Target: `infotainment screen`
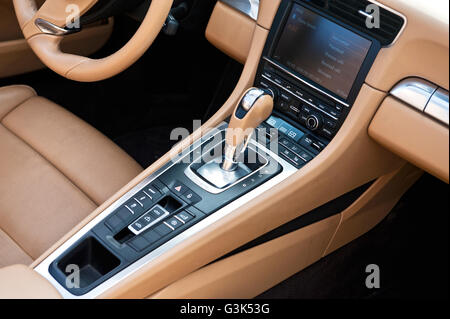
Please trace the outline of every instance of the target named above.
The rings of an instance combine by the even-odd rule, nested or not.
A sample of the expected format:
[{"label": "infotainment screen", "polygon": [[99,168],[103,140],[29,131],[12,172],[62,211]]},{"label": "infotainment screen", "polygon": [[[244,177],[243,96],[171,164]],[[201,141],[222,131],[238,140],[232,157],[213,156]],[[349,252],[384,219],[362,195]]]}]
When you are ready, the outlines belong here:
[{"label": "infotainment screen", "polygon": [[284,29],[272,56],[274,60],[330,91],[343,99],[347,99],[358,74],[371,46],[371,41],[329,20],[298,4],[294,4]]}]

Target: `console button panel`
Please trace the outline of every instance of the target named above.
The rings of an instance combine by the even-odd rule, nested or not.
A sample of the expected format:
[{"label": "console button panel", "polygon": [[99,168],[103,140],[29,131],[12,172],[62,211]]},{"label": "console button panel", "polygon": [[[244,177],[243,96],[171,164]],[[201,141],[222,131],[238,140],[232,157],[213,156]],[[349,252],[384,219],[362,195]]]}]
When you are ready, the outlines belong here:
[{"label": "console button panel", "polygon": [[[268,62],[263,60],[260,66],[256,79],[255,86],[272,90],[276,96],[274,103],[275,109],[274,115],[280,114],[289,118],[295,122],[297,128],[303,131],[325,139],[329,142],[336,134],[348,113],[348,107],[314,92],[282,70],[274,67]],[[284,127],[278,128],[282,133],[286,133]]]},{"label": "console button panel", "polygon": [[[266,142],[266,147],[271,148],[270,143],[275,141],[275,136],[279,136],[277,140],[278,145],[278,154],[298,169],[299,169],[308,163],[324,149],[328,143],[328,141],[322,137],[310,133],[305,129],[295,127],[295,122],[279,113],[275,112],[273,113],[278,115],[273,115],[264,123],[259,126],[267,135]],[[274,129],[278,131],[274,134]]]},{"label": "console button panel", "polygon": [[[121,263],[109,272],[82,289],[68,289],[73,295],[83,295],[117,273],[185,231],[209,215],[214,213],[226,205],[256,188],[281,172],[283,168],[272,156],[267,155],[274,165],[269,168],[262,168],[260,172],[249,176],[219,194],[211,194],[190,180],[184,173],[192,161],[180,161],[170,167],[148,184],[130,193],[126,201],[113,211],[76,242],[63,254],[51,263],[48,271],[64,288],[66,276],[60,267],[63,260],[88,238],[94,238]],[[220,134],[223,141],[224,130],[220,130],[217,134],[203,140],[200,146],[200,154],[204,154],[216,137]],[[198,156],[197,147],[188,154],[194,156]]]},{"label": "console button panel", "polygon": [[171,214],[169,212],[159,205],[156,205],[146,213],[140,217],[134,222],[130,225],[128,227],[134,234],[138,235],[145,230]]}]

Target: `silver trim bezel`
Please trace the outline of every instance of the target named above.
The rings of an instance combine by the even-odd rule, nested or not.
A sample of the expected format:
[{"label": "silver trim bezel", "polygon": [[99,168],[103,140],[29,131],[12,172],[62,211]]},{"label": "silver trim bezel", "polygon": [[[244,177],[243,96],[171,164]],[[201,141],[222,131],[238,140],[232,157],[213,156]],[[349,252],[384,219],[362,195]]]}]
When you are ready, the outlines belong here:
[{"label": "silver trim bezel", "polygon": [[422,112],[424,111],[427,105],[435,92],[438,88],[437,86],[423,79],[414,77],[410,77],[403,80],[398,83],[395,87],[391,89],[390,94],[400,100]]},{"label": "silver trim bezel", "polygon": [[[256,21],[258,17],[259,11],[259,7],[260,1],[258,0],[219,0],[222,2],[242,13],[246,15],[251,18],[251,19]],[[249,8],[244,6],[249,5]]]},{"label": "silver trim bezel", "polygon": [[[133,221],[128,227],[129,230],[136,235],[138,235],[144,232],[148,229],[161,221],[170,215],[170,213],[161,206],[159,205],[154,205],[151,209]],[[150,214],[151,212],[155,207],[157,207],[162,210],[164,214],[140,230],[138,230],[134,229],[133,224],[143,217]]]},{"label": "silver trim bezel", "polygon": [[438,88],[430,99],[424,111],[427,115],[435,119],[448,126],[449,126],[449,92],[441,88]]},{"label": "silver trim bezel", "polygon": [[390,94],[392,96],[409,106],[437,121],[448,126],[449,124],[449,105],[448,100],[449,92],[426,80],[415,77],[410,77],[399,82],[395,87],[391,89]]},{"label": "silver trim bezel", "polygon": [[[260,152],[259,153],[258,144],[252,139],[249,143],[249,147],[251,147],[253,151],[257,152],[259,156],[263,157],[265,164],[252,173],[245,176],[239,179],[235,182],[228,186],[222,189],[213,186],[208,183],[202,179],[196,174],[193,172],[192,165],[196,164],[194,159],[194,163],[192,163],[185,169],[184,174],[194,183],[208,192],[214,194],[219,194],[223,192],[236,185],[243,180],[252,176],[263,169],[269,164],[269,160]],[[208,153],[208,152],[224,142],[223,140],[206,149],[204,153]],[[220,134],[225,131],[222,131],[217,134]]]},{"label": "silver trim bezel", "polygon": [[37,18],[34,22],[35,26],[45,34],[47,34],[57,36],[63,36],[79,32],[82,29],[72,29],[62,28],[48,21],[41,18]]}]

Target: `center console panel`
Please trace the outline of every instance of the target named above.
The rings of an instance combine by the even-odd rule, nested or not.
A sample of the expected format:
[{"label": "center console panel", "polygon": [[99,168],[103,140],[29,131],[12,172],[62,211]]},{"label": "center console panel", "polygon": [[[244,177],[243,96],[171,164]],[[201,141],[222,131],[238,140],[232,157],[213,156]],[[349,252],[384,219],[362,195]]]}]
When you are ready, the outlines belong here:
[{"label": "center console panel", "polygon": [[[212,135],[197,142],[192,150],[174,159],[172,165],[148,184],[133,193],[130,199],[117,208],[50,265],[49,271],[52,276],[73,295],[78,296],[84,295],[91,290],[141,258],[215,212],[282,172],[282,167],[272,155],[259,147],[254,140],[250,144],[243,161],[251,169],[252,173],[216,191],[217,186],[210,184],[211,190],[203,185],[209,183],[205,180],[200,183],[190,175],[196,175],[195,169],[215,158],[215,152],[220,155],[225,137],[226,123]],[[70,264],[79,267],[81,280],[79,287],[72,287],[66,282],[70,275]],[[250,162],[251,157],[258,160]]]}]

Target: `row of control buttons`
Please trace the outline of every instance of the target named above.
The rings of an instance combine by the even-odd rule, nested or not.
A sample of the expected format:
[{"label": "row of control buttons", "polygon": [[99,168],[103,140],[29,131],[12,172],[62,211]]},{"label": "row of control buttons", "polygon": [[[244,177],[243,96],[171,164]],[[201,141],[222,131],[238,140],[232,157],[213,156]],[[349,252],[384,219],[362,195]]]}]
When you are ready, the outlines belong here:
[{"label": "row of control buttons", "polygon": [[[300,112],[299,117],[300,123],[305,125],[313,131],[317,130],[322,135],[330,139],[335,135],[336,130],[338,126],[338,122],[330,117],[323,116],[315,111],[308,105],[303,105]],[[311,125],[311,121],[316,121],[315,127],[312,123]]]},{"label": "row of control buttons", "polygon": [[202,198],[182,183],[178,181],[174,181],[176,182],[173,182],[169,185],[168,186],[170,190],[179,196],[188,203],[192,205],[194,205],[202,200]]},{"label": "row of control buttons", "polygon": [[322,151],[326,146],[326,144],[319,140],[311,136],[305,136],[301,141],[300,143],[302,146],[315,153],[318,153]]},{"label": "row of control buttons", "polygon": [[273,127],[273,128],[277,129],[282,133],[288,136],[297,142],[305,135],[303,132],[291,125],[285,121],[277,117],[273,116],[266,120],[266,123]]},{"label": "row of control buttons", "polygon": [[[314,105],[319,108],[324,108],[325,105],[328,111],[336,112],[336,115],[342,112],[344,108],[343,105],[328,98],[323,96],[323,97],[319,99],[306,92],[297,85],[293,85],[288,81],[277,75],[277,71],[270,64],[266,64],[262,73],[262,77],[266,79],[270,82],[274,83],[283,89],[298,97],[305,101]],[[291,81],[298,83],[296,79],[291,78]]]},{"label": "row of control buttons", "polygon": [[128,227],[131,231],[137,235],[150,227],[169,215],[169,211],[168,213],[164,208],[159,205],[157,205],[154,207],[134,222]]},{"label": "row of control buttons", "polygon": [[134,249],[139,252],[147,248],[154,243],[160,239],[168,235],[174,231],[174,230],[179,228],[186,224],[195,218],[195,217],[187,212],[183,211],[167,219],[155,227],[151,229],[146,231],[132,239],[128,244]]},{"label": "row of control buttons", "polygon": [[281,138],[279,141],[280,147],[280,154],[287,158],[291,162],[297,167],[301,167],[313,159],[313,156],[304,150],[303,148],[296,144],[291,142],[285,138]]},{"label": "row of control buttons", "polygon": [[336,132],[343,107],[341,104],[326,103],[311,96],[290,84],[276,75],[264,70],[263,75],[264,80],[260,81],[260,85],[273,91],[278,92],[278,98],[276,102],[276,106],[279,110],[300,122],[312,131],[316,131],[320,134],[329,139],[333,138]]},{"label": "row of control buttons", "polygon": [[126,227],[132,220],[137,218],[141,214],[149,209],[156,204],[158,200],[162,197],[162,193],[160,191],[155,185],[157,183],[153,183],[148,185],[136,194],[133,198],[128,201],[122,206],[115,211],[111,216],[107,218],[105,223],[112,232],[117,232]]},{"label": "row of control buttons", "polygon": [[[298,143],[303,147],[309,152],[316,154],[320,153],[327,145],[321,141],[317,138],[311,135],[306,135],[298,129],[294,128],[296,130],[293,132],[299,132],[301,133],[296,135],[301,137],[299,138],[292,138],[291,134],[284,134],[294,141]],[[285,123],[290,126],[287,122],[276,116],[272,115],[265,123],[275,128],[279,128]],[[267,138],[266,144],[274,139],[274,135]],[[265,128],[266,132],[272,132],[262,125],[261,128]],[[300,156],[299,152],[294,149],[293,152]]]}]

